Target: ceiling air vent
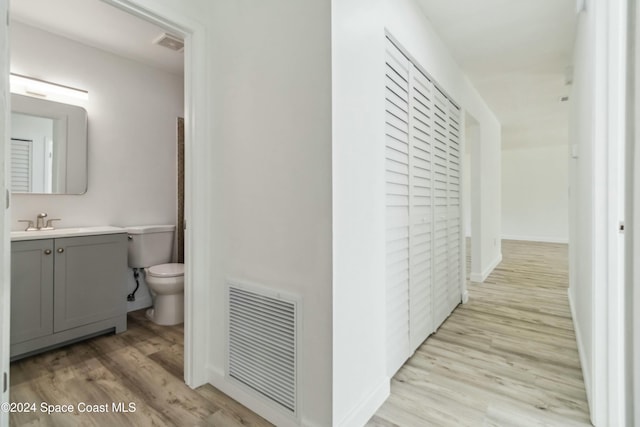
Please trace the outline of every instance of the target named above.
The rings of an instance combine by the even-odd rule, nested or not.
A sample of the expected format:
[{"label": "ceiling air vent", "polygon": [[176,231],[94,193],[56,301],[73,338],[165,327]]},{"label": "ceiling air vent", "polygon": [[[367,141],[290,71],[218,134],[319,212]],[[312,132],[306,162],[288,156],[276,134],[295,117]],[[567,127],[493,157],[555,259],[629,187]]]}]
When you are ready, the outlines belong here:
[{"label": "ceiling air vent", "polygon": [[163,33],[157,38],[153,41],[153,43],[167,48],[178,52],[182,52],[184,48],[184,41],[178,37],[165,33]]}]

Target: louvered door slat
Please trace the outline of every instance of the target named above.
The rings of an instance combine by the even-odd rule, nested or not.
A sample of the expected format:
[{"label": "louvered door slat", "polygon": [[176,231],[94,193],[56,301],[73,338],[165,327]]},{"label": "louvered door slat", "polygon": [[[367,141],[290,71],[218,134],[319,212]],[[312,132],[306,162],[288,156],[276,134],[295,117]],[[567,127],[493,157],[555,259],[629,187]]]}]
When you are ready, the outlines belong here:
[{"label": "louvered door slat", "polygon": [[433,331],[432,265],[432,238],[433,216],[432,196],[433,188],[433,171],[431,158],[433,149],[433,83],[412,64],[410,75],[410,130],[411,178],[410,183],[411,187],[410,266],[410,328],[411,350],[414,351]]},{"label": "louvered door slat", "polygon": [[386,110],[385,114],[386,128],[386,252],[386,280],[387,366],[389,374],[393,375],[409,356],[409,283],[410,279],[409,264],[409,227],[410,191],[409,180],[410,170],[409,109],[409,60],[391,43],[387,43],[386,52]]},{"label": "louvered door slat", "polygon": [[434,272],[433,302],[434,306],[434,322],[437,328],[446,318],[450,312],[450,308],[448,290],[448,252],[447,229],[447,220],[445,215],[441,211],[434,222],[434,262],[433,266]]},{"label": "louvered door slat", "polygon": [[460,155],[460,140],[459,136],[460,120],[460,112],[459,108],[449,101],[447,114],[449,139],[448,156],[448,207],[447,216],[448,238],[448,282],[447,286],[448,290],[448,307],[451,312],[461,301],[462,265],[461,232],[462,234],[461,213],[460,168],[461,168]]}]

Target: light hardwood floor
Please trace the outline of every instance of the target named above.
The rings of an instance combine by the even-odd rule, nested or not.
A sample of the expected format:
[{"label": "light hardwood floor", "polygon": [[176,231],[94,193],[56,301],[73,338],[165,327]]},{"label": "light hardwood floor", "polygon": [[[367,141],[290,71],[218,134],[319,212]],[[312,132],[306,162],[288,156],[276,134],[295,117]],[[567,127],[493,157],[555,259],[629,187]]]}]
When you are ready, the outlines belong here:
[{"label": "light hardwood floor", "polygon": [[[566,293],[567,283],[567,245],[503,241],[503,262],[483,284],[469,284],[470,303],[458,307],[438,331],[427,340],[393,379],[391,396],[369,423],[369,427],[474,426],[589,426],[587,404]],[[183,383],[183,327],[159,327],[147,321],[140,311],[129,316],[129,330],[123,334],[100,337],[13,363],[11,369],[11,401],[59,404],[136,402],[136,413],[76,414],[69,415],[11,414],[11,426],[257,426],[269,426],[269,423],[210,386],[192,390]]]},{"label": "light hardwood floor", "polygon": [[469,283],[470,302],[460,305],[435,334],[428,338],[392,380],[390,397],[370,421],[368,427],[413,426],[590,426],[587,402],[567,296],[568,276],[567,245],[510,241],[502,241],[503,261],[483,284]]},{"label": "light hardwood floor", "polygon": [[[193,390],[183,383],[183,326],[161,327],[149,322],[140,311],[128,315],[128,329],[125,333],[99,337],[12,363],[10,401],[36,403],[38,411],[34,413],[13,413],[10,417],[10,426],[114,426],[215,426],[226,427],[249,426],[272,426],[263,419],[209,385]],[[110,411],[112,402],[135,403],[136,411],[128,413],[79,413],[79,403],[107,404]],[[42,402],[54,405],[73,404],[75,411],[71,414],[44,414],[39,410]]]}]

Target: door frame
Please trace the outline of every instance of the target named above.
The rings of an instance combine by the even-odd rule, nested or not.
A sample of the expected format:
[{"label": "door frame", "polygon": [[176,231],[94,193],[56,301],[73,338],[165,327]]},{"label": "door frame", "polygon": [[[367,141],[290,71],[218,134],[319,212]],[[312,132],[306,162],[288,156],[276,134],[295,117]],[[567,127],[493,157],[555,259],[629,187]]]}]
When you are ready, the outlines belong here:
[{"label": "door frame", "polygon": [[627,323],[625,305],[626,260],[627,256],[625,244],[627,230],[623,229],[624,221],[631,219],[625,217],[627,187],[625,180],[626,152],[627,86],[628,0],[610,2],[595,2],[587,12],[593,14],[593,24],[596,37],[593,45],[595,85],[593,89],[595,108],[594,134],[591,193],[593,199],[592,212],[593,216],[592,237],[593,252],[591,310],[592,343],[586,351],[592,354],[592,363],[590,368],[584,365],[584,357],[581,353],[586,382],[592,422],[595,425],[629,425],[628,410],[627,406],[633,402],[627,388],[626,348],[629,344],[625,335]]},{"label": "door frame", "polygon": [[[209,130],[208,121],[199,118],[211,117],[208,101],[207,33],[205,24],[176,9],[179,3],[173,7],[153,0],[101,0],[106,3],[167,29],[185,40],[185,72],[184,77],[185,127],[185,217],[189,228],[185,233],[185,308],[184,381],[191,387],[197,387],[208,382],[206,367],[210,352],[210,341],[207,335],[209,320],[208,310],[210,295],[208,287],[211,282],[209,236],[210,232],[211,198],[207,192],[212,175],[207,163],[210,157]],[[1,269],[0,296],[0,365],[0,387],[3,373],[9,374],[10,330],[10,195],[8,191],[9,173],[8,154],[10,102],[9,93],[9,0],[0,0],[0,13],[5,24],[0,35],[0,68],[0,132],[4,138],[3,150],[0,150],[0,190],[5,208],[0,210],[0,265]],[[0,427],[9,425],[9,413],[0,411]],[[8,377],[7,386],[2,392],[2,403],[9,401]],[[197,235],[190,230],[198,230]]]},{"label": "door frame", "polygon": [[629,1],[629,8],[630,16],[628,22],[630,27],[627,31],[631,48],[629,52],[627,68],[628,76],[627,82],[631,88],[628,92],[627,106],[629,110],[627,116],[627,162],[626,179],[627,189],[626,194],[627,208],[625,214],[627,218],[627,229],[630,234],[627,239],[626,251],[626,283],[625,298],[627,302],[626,308],[630,314],[626,319],[627,341],[626,368],[632,373],[627,376],[629,382],[627,386],[628,397],[627,414],[630,426],[640,423],[640,405],[633,404],[640,396],[640,144],[640,129],[636,125],[640,119],[640,79],[636,77],[640,67],[640,8],[637,1]]},{"label": "door frame", "polygon": [[[10,235],[10,213],[9,170],[10,130],[9,57],[9,0],[0,0],[0,13],[3,23],[0,33],[0,54],[3,59],[0,63],[0,135],[4,142],[0,151],[0,193],[2,200],[0,210],[0,341],[0,380],[1,404],[6,404],[9,400],[9,391],[8,387],[9,377],[10,345]],[[0,426],[9,426],[9,411],[0,411]]]},{"label": "door frame", "polygon": [[[184,99],[185,139],[185,221],[188,226],[185,232],[185,270],[184,367],[184,382],[191,387],[196,387],[208,382],[206,367],[208,363],[210,346],[207,332],[209,321],[208,309],[210,297],[208,286],[211,282],[210,265],[210,239],[211,197],[207,192],[212,177],[208,162],[210,151],[208,141],[209,129],[206,118],[211,116],[207,97],[208,79],[206,26],[183,12],[156,0],[100,0],[129,13],[164,28],[172,33],[184,39]],[[176,7],[181,3],[175,1]]]},{"label": "door frame", "polygon": [[[605,177],[606,187],[601,195],[607,206],[606,216],[600,217],[595,229],[596,245],[602,244],[605,257],[596,277],[594,300],[594,320],[595,324],[594,351],[594,387],[605,386],[605,395],[595,394],[599,398],[595,403],[597,411],[594,417],[594,424],[606,419],[603,424],[614,425],[630,425],[626,406],[632,402],[627,390],[626,341],[625,285],[626,237],[622,228],[625,221],[626,197],[625,167],[626,145],[627,86],[628,0],[621,0],[610,3],[598,10],[596,28],[605,30],[606,39],[601,40],[606,58],[602,67],[606,79],[598,93],[606,103],[606,117],[602,132],[606,134],[607,143],[601,148],[596,143],[596,155],[605,154],[595,163],[596,183],[599,177]],[[602,380],[600,385],[595,381]]]}]

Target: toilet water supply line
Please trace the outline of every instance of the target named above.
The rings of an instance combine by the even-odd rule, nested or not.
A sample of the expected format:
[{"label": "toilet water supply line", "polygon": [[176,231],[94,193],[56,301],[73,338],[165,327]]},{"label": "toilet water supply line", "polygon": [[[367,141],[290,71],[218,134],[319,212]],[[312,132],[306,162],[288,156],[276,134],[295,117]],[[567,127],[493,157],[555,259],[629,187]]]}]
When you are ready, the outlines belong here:
[{"label": "toilet water supply line", "polygon": [[127,297],[127,301],[135,301],[135,294],[137,291],[139,287],[139,275],[138,268],[133,268],[133,272],[134,278],[136,282],[136,286],[133,292],[128,295]]}]

